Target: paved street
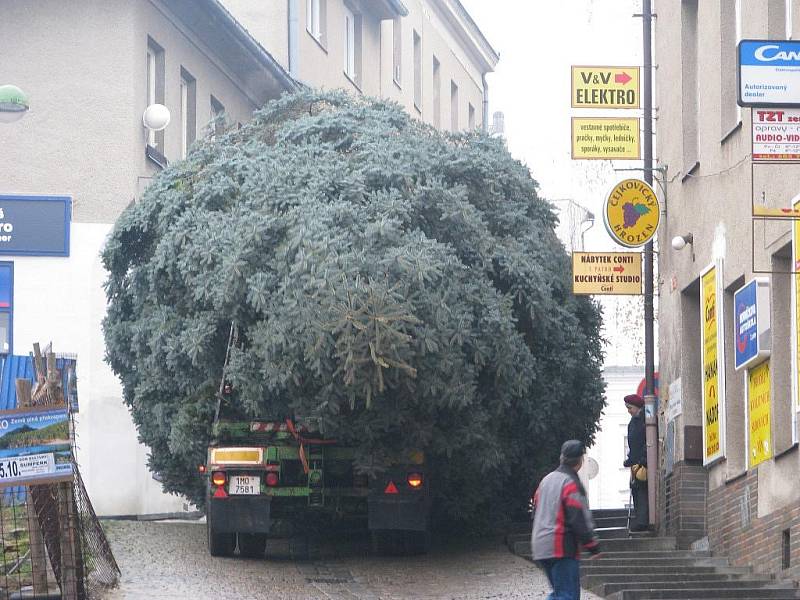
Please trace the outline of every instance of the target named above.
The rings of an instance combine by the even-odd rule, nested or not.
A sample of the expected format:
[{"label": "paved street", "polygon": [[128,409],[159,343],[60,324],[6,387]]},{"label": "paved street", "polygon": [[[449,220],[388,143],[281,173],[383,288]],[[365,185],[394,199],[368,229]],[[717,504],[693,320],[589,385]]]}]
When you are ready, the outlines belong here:
[{"label": "paved street", "polygon": [[[207,553],[205,524],[197,522],[152,522],[113,521],[104,523],[116,558],[122,570],[121,586],[107,594],[105,600],[127,600],[148,598],[194,600],[225,598],[229,600],[264,598],[287,600],[456,600],[545,598],[549,591],[545,576],[530,563],[511,554],[500,541],[435,546],[430,555],[410,558],[366,556],[354,546],[337,555],[335,549],[323,549],[323,558],[310,561],[296,561],[288,559],[255,560],[211,558]],[[596,600],[597,596],[584,592],[583,599]]]}]

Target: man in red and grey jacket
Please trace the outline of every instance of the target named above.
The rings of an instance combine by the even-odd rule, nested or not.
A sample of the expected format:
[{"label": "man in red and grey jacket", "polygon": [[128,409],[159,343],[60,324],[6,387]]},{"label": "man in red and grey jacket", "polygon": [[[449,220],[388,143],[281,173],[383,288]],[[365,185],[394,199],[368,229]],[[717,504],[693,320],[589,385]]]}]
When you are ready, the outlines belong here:
[{"label": "man in red and grey jacket", "polygon": [[542,479],[534,495],[534,518],[531,542],[533,559],[543,568],[553,589],[547,600],[579,600],[580,590],[579,560],[583,548],[592,554],[592,559],[600,553],[599,543],[594,533],[594,526],[585,492],[577,474],[583,463],[585,448],[580,440],[568,440],[562,444],[559,467]]}]

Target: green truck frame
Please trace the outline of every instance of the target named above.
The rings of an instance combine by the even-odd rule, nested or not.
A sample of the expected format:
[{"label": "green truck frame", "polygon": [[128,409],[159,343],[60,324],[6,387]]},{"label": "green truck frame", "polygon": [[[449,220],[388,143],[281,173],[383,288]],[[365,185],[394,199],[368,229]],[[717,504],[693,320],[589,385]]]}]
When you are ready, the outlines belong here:
[{"label": "green truck frame", "polygon": [[378,475],[370,477],[357,473],[354,467],[355,454],[352,448],[343,447],[304,426],[296,426],[292,418],[280,421],[258,420],[215,421],[206,464],[200,467],[206,478],[207,501],[206,510],[209,553],[214,556],[233,556],[238,546],[239,555],[246,557],[263,557],[268,537],[284,537],[300,532],[307,532],[311,524],[323,527],[349,520],[369,530],[373,551],[383,554],[414,554],[427,552],[430,541],[430,487],[422,453],[416,453],[407,464],[389,466]]}]

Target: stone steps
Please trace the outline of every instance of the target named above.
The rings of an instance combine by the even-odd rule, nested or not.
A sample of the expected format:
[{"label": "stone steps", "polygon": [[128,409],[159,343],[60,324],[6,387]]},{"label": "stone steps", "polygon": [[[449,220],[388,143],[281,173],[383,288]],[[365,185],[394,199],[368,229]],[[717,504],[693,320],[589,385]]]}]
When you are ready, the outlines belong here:
[{"label": "stone steps", "polygon": [[[779,600],[800,599],[800,592],[791,581],[779,581],[767,575],[754,574],[751,568],[731,566],[725,557],[712,557],[709,552],[677,550],[676,538],[658,537],[648,533],[630,533],[627,529],[627,509],[622,509],[593,511],[602,553],[600,557],[588,560],[588,554],[581,563],[581,585],[610,600],[719,600],[728,599],[751,600]],[[530,532],[520,532],[507,536],[508,547],[516,554],[530,560]]]},{"label": "stone steps", "polygon": [[791,588],[771,588],[761,587],[751,588],[741,587],[733,589],[719,590],[704,588],[678,588],[654,590],[645,588],[641,589],[631,589],[616,592],[608,596],[607,600],[726,600],[730,599],[745,600],[794,600],[800,597],[799,590]]}]

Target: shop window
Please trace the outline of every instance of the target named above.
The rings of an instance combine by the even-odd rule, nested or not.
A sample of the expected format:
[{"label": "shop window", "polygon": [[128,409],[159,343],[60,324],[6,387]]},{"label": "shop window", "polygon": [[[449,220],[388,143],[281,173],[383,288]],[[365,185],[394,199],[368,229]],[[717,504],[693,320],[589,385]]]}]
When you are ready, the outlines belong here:
[{"label": "shop window", "polygon": [[793,409],[791,372],[792,356],[791,346],[792,342],[791,328],[780,324],[791,323],[791,289],[792,277],[788,274],[791,270],[791,247],[787,244],[772,256],[772,274],[770,283],[771,305],[771,337],[772,345],[770,363],[770,379],[772,399],[772,430],[774,454],[777,455],[793,446],[792,417]]},{"label": "shop window", "polygon": [[725,404],[726,410],[726,438],[728,445],[728,453],[726,465],[727,471],[727,479],[732,479],[747,471],[747,452],[745,424],[747,412],[745,408],[746,399],[744,378],[743,371],[735,370],[735,318],[736,308],[734,302],[734,292],[745,284],[744,276],[738,278],[725,289],[724,298],[725,323],[729,324],[724,330],[725,382],[726,400]]},{"label": "shop window", "polygon": [[13,318],[13,263],[9,262],[0,262],[0,355],[12,354]]}]

